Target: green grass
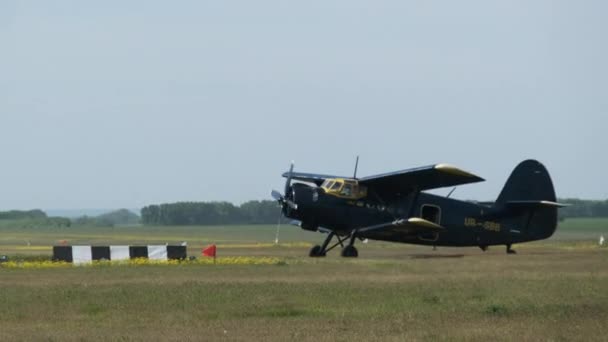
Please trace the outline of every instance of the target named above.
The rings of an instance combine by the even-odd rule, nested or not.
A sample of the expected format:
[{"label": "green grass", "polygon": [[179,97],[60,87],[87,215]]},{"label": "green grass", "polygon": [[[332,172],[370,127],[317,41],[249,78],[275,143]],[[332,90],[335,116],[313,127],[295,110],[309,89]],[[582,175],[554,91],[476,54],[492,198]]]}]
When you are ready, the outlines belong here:
[{"label": "green grass", "polygon": [[[73,245],[82,244],[104,245],[113,244],[179,244],[185,240],[193,251],[211,243],[237,248],[241,246],[248,248],[254,245],[273,245],[277,226],[267,225],[254,225],[252,226],[195,226],[185,227],[181,226],[171,227],[85,227],[56,228],[40,227],[30,227],[24,228],[6,227],[0,228],[0,254],[50,254],[51,246],[65,243]],[[306,246],[321,239],[321,235],[303,231],[297,227],[284,225],[281,228],[280,241],[287,243],[291,242]]]},{"label": "green grass", "polygon": [[287,265],[253,266],[148,267],[134,268],[117,267],[28,270],[18,269],[0,270],[0,340],[59,340],[100,338],[110,340],[186,339],[221,340],[373,340],[604,340],[603,327],[608,318],[608,271],[605,267],[608,254],[598,249],[591,251],[574,251],[548,255],[536,253],[512,256],[497,253],[456,258],[404,259],[363,259],[346,261],[335,258],[312,260],[305,258],[288,259]]},{"label": "green grass", "polygon": [[563,221],[559,222],[558,227],[553,239],[564,240],[589,240],[589,239],[597,241],[600,235],[604,235],[605,238],[608,238],[608,218],[570,218]]},{"label": "green grass", "polygon": [[[601,341],[607,339],[605,325],[608,319],[608,248],[598,248],[595,241],[608,220],[566,220],[553,239],[516,246],[520,254],[506,255],[503,248],[492,248],[485,253],[476,248],[440,248],[434,252],[430,247],[374,242],[359,244],[360,258],[352,260],[341,259],[334,250],[327,258],[313,259],[306,257],[308,245],[319,242],[324,236],[288,226],[282,227],[281,246],[272,246],[276,226],[79,228],[0,227],[0,254],[25,254],[38,258],[50,255],[50,246],[60,240],[76,243],[159,243],[188,241],[190,255],[198,255],[205,244],[218,242],[220,255],[259,255],[279,257],[284,261],[277,265],[204,265],[128,267],[73,267],[54,269],[0,269],[0,341],[23,340],[223,340],[272,341],[447,340]],[[27,249],[27,240],[31,247],[44,247],[48,249]]]},{"label": "green grass", "polygon": [[[257,255],[274,254],[281,249],[283,255],[290,256],[302,255],[309,246],[319,243],[323,239],[323,235],[302,230],[290,225],[282,225],[280,233],[281,246],[273,246],[277,225],[223,226],[200,226],[122,227],[71,227],[67,228],[47,227],[29,223],[25,225],[16,221],[0,222],[0,254],[37,254],[47,255],[51,253],[51,246],[65,242],[72,245],[81,244],[106,245],[111,244],[159,244],[188,242],[190,253],[195,253],[208,244],[218,244],[230,255],[248,255],[252,253]],[[608,238],[608,217],[597,219],[567,219],[559,223],[558,229],[552,238],[541,243],[555,245],[561,245],[584,241],[594,244],[602,234]],[[373,242],[369,244],[387,249],[416,249],[415,246],[377,242]],[[428,247],[423,247],[419,250],[428,250]]]},{"label": "green grass", "polygon": [[570,232],[593,233],[608,233],[608,218],[569,218],[559,223],[558,227],[558,231]]}]

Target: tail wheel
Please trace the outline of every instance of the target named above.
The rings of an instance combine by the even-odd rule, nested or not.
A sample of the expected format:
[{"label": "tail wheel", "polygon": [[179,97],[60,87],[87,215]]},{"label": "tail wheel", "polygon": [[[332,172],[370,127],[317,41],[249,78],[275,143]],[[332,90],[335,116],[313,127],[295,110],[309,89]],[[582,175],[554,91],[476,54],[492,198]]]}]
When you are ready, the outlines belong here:
[{"label": "tail wheel", "polygon": [[352,245],[348,245],[343,248],[341,253],[342,257],[350,257],[354,258],[358,257],[358,252],[356,248]]}]

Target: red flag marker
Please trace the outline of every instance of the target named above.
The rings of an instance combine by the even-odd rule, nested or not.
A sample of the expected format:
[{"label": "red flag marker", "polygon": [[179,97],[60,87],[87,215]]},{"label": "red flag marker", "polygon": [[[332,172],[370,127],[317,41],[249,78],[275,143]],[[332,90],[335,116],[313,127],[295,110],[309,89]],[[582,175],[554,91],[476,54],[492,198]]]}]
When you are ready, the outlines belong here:
[{"label": "red flag marker", "polygon": [[202,256],[211,257],[215,258],[214,259],[214,263],[215,263],[216,257],[216,249],[217,249],[215,244],[214,244],[207,247],[202,250]]}]

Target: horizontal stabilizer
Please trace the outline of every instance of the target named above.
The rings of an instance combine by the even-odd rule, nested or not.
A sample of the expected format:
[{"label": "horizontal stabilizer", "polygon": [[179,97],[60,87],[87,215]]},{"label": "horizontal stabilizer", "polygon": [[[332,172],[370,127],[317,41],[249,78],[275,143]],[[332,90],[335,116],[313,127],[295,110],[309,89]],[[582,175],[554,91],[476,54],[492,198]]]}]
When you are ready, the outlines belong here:
[{"label": "horizontal stabilizer", "polygon": [[508,207],[519,208],[532,208],[553,207],[560,208],[569,206],[568,204],[564,204],[552,201],[534,200],[523,200],[521,201],[508,201],[504,204]]}]

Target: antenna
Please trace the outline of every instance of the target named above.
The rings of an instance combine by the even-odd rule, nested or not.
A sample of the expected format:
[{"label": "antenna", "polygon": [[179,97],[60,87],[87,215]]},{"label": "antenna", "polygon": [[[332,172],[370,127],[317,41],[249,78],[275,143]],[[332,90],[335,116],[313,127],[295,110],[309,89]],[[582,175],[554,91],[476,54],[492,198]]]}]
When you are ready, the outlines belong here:
[{"label": "antenna", "polygon": [[446,198],[449,198],[456,189],[456,187],[454,187],[449,193]]},{"label": "antenna", "polygon": [[359,156],[357,156],[356,159],[356,163],[354,171],[354,177],[352,178],[356,179],[357,177],[357,172],[359,160]]}]

